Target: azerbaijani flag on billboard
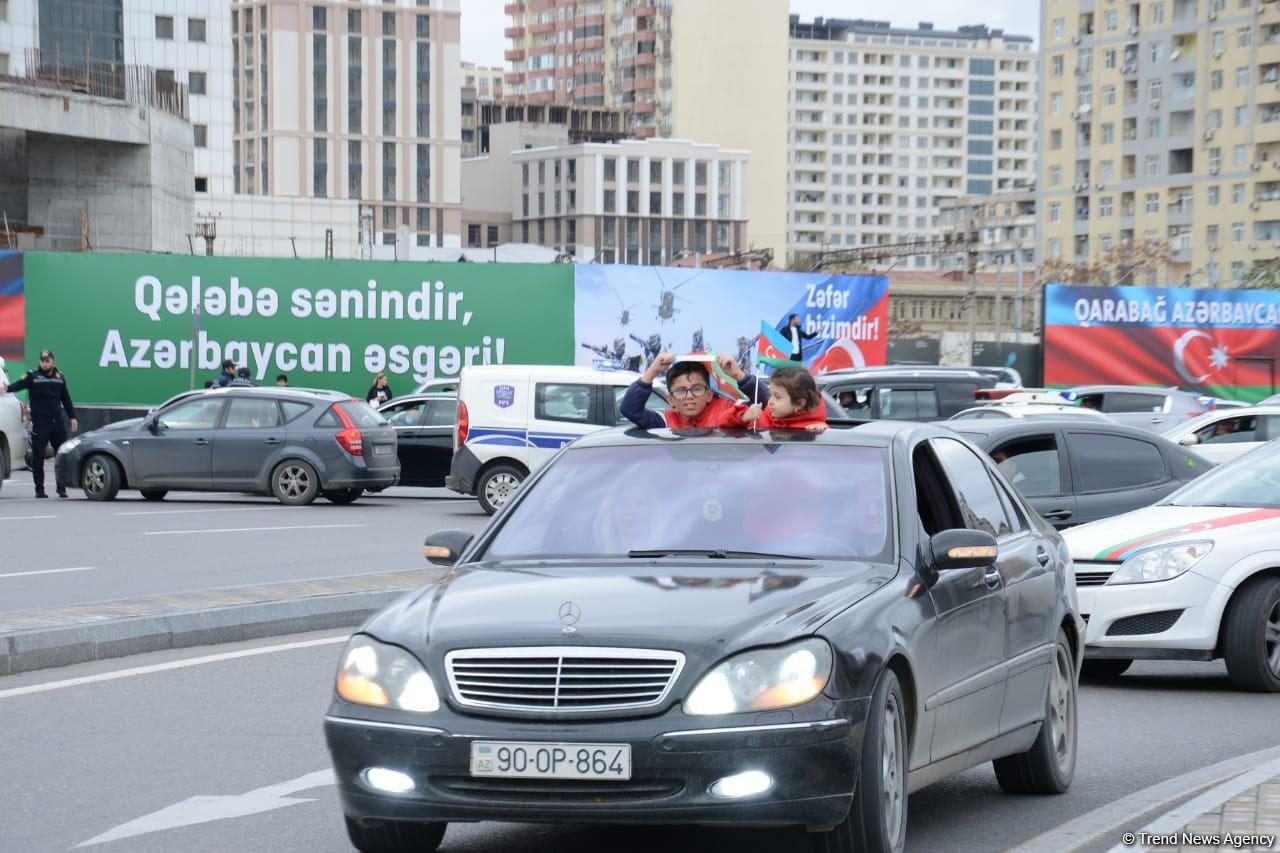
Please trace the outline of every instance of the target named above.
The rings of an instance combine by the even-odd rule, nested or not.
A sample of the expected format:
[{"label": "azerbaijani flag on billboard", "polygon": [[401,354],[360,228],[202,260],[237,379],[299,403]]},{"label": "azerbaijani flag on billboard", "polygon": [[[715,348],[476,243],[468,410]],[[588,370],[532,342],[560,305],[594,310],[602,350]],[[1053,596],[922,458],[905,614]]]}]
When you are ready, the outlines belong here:
[{"label": "azerbaijani flag on billboard", "polygon": [[1272,291],[1142,287],[1091,287],[1052,285],[1045,289],[1044,382],[1053,388],[1097,383],[1175,386],[1213,396],[1255,403],[1275,392],[1280,351],[1280,292]]},{"label": "azerbaijani flag on billboard", "polygon": [[790,360],[791,343],[779,332],[766,321],[761,321],[761,331],[758,337],[757,356],[757,363],[766,365],[775,369],[798,366],[799,363]]}]

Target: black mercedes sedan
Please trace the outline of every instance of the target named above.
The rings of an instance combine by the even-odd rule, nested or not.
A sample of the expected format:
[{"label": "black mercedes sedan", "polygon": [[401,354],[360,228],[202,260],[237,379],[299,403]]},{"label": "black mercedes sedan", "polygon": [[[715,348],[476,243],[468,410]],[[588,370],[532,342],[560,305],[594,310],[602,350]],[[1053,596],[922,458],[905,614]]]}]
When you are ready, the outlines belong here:
[{"label": "black mercedes sedan", "polygon": [[942,427],[883,421],[815,433],[609,430],[578,439],[532,476],[480,534],[444,531],[427,537],[424,554],[442,568],[437,579],[370,618],[343,649],[325,725],[351,841],[362,851],[435,850],[452,821],[664,823],[806,827],[816,851],[903,850],[909,792],[988,760],[1006,791],[1051,794],[1068,789],[1076,762],[1076,698],[1082,634],[1063,541],[1004,480],[990,458]]}]

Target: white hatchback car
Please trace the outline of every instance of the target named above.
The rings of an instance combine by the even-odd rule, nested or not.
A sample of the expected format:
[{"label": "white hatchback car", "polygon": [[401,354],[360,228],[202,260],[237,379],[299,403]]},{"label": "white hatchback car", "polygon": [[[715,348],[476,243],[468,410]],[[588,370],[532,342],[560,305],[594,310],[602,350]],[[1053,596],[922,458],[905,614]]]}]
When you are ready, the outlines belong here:
[{"label": "white hatchback car", "polygon": [[1236,461],[1212,470],[1150,507],[1062,532],[1073,557],[1080,612],[1087,621],[1084,674],[1103,677],[1121,675],[1135,659],[1178,660],[1225,659],[1231,681],[1241,689],[1280,693],[1280,442],[1272,442]]}]

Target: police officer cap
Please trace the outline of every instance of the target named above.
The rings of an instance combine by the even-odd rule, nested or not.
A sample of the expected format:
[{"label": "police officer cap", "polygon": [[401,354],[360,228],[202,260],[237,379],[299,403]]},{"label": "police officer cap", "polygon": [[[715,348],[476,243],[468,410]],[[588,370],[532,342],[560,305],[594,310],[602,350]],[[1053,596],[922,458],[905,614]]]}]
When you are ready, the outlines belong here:
[{"label": "police officer cap", "polygon": [[52,350],[47,348],[40,351],[40,359],[46,359],[53,360],[55,356]]}]

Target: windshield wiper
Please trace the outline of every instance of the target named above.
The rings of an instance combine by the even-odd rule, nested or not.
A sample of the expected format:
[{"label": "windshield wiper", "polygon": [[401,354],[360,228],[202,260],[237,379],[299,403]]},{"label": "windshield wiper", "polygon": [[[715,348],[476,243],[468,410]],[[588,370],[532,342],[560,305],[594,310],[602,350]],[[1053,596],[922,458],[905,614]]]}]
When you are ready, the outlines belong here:
[{"label": "windshield wiper", "polygon": [[744,558],[796,560],[803,560],[810,561],[814,558],[791,555],[731,549],[674,549],[665,549],[632,550],[626,555],[631,558],[655,558],[671,556],[703,556],[715,559]]}]

